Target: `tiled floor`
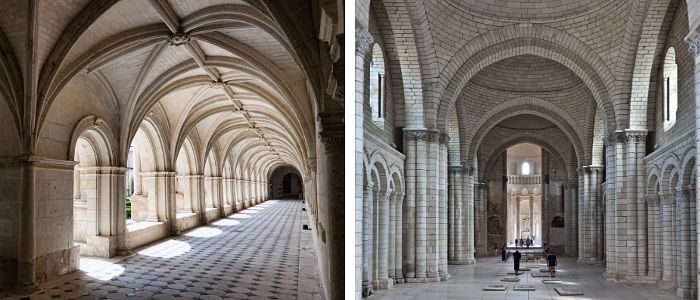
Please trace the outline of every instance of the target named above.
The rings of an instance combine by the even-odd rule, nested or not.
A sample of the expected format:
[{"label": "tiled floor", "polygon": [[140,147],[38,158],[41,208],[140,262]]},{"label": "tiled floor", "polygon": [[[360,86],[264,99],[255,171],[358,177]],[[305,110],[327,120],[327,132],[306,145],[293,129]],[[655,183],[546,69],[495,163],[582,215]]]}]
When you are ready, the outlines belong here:
[{"label": "tiled floor", "polygon": [[[500,257],[479,258],[477,265],[457,266],[449,266],[449,271],[452,277],[449,281],[436,283],[410,284],[395,285],[393,289],[386,291],[379,291],[370,299],[375,300],[398,299],[415,300],[422,299],[437,300],[458,299],[462,300],[481,299],[621,299],[644,300],[681,299],[675,296],[675,291],[661,290],[651,285],[616,283],[607,281],[600,275],[603,271],[602,265],[598,266],[586,265],[577,266],[574,258],[560,258],[558,270],[556,279],[562,280],[562,284],[543,284],[541,279],[550,279],[546,277],[533,278],[529,271],[520,276],[520,282],[501,282],[502,278],[508,276],[506,272],[512,272],[513,266],[511,259],[506,263],[501,262]],[[583,292],[584,296],[561,296],[555,291],[555,287],[569,287],[577,289]],[[507,291],[481,291],[487,284],[503,284],[507,286]],[[531,285],[535,287],[536,291],[513,291],[515,284]],[[533,271],[547,267],[531,263]],[[521,266],[525,265],[524,261]]]},{"label": "tiled floor", "polygon": [[43,285],[44,293],[34,295],[32,299],[246,299],[296,299],[298,286],[301,224],[307,222],[301,210],[304,202],[297,200],[271,200],[223,219],[217,220],[210,225],[196,228],[180,236],[143,249],[131,257],[121,260],[107,260],[85,259],[81,261],[81,271]]}]

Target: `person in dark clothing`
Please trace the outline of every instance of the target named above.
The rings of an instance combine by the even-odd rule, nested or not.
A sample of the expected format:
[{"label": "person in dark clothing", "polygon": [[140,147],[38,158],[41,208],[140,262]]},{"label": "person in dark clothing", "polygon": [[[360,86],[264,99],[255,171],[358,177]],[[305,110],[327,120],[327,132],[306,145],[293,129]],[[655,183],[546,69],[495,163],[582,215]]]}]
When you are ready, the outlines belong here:
[{"label": "person in dark clothing", "polygon": [[551,274],[550,277],[555,277],[555,272],[556,272],[555,268],[557,264],[557,260],[555,255],[553,254],[555,253],[550,253],[547,259],[547,262],[550,274]]},{"label": "person in dark clothing", "polygon": [[519,267],[520,263],[521,254],[520,252],[516,250],[513,254],[513,257],[515,274],[518,275],[519,271]]},{"label": "person in dark clothing", "polygon": [[544,253],[546,256],[549,252],[549,247],[547,243],[544,243]]},{"label": "person in dark clothing", "polygon": [[508,244],[504,243],[501,248],[502,260],[503,261],[505,262],[506,260],[506,255],[507,245]]},{"label": "person in dark clothing", "polygon": [[520,247],[523,247],[524,243],[524,240],[521,238],[519,242],[520,243]]},{"label": "person in dark clothing", "polygon": [[517,249],[519,241],[516,237],[515,242],[514,244]]}]

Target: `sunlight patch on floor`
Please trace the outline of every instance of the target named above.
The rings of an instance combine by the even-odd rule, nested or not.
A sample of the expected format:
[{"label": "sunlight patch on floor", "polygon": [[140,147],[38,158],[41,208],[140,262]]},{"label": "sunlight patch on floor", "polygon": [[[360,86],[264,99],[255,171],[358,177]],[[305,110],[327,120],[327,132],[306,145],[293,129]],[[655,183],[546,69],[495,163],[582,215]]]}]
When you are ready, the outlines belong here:
[{"label": "sunlight patch on floor", "polygon": [[90,258],[80,258],[80,270],[86,273],[86,275],[99,280],[109,280],[113,278],[118,276],[124,272],[125,268],[121,265],[115,264],[105,260]]},{"label": "sunlight patch on floor", "polygon": [[221,230],[215,228],[209,227],[202,227],[195,229],[184,234],[184,235],[193,237],[197,237],[208,238],[217,236],[223,233]]},{"label": "sunlight patch on floor", "polygon": [[186,253],[191,250],[189,243],[181,241],[173,240],[168,240],[168,241],[161,243],[138,252],[138,254],[147,256],[165,258],[170,258],[178,256]]},{"label": "sunlight patch on floor", "polygon": [[221,219],[211,223],[211,225],[220,226],[235,226],[240,225],[240,222],[238,221],[229,219],[230,217],[226,219]]}]

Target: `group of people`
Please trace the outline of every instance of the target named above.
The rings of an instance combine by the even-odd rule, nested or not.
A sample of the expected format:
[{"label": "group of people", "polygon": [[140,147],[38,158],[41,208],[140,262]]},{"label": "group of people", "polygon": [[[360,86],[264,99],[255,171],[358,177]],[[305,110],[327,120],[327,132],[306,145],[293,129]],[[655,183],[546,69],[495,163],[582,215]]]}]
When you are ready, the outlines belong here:
[{"label": "group of people", "polygon": [[515,243],[516,249],[519,245],[519,247],[523,247],[524,246],[528,248],[532,245],[534,245],[534,236],[532,240],[529,236],[528,238],[524,239],[520,238],[521,239],[515,239]]},{"label": "group of people", "polygon": [[[548,245],[544,242],[544,256],[547,257],[547,264],[550,277],[555,277],[557,263],[557,259],[555,254],[550,250]],[[513,258],[515,274],[518,275],[520,270],[520,260],[522,255],[517,249],[513,254]],[[507,244],[504,242],[501,248],[502,261],[506,262],[507,258]],[[520,239],[520,245],[522,248],[523,241],[524,240]],[[528,248],[531,241],[528,237]],[[518,240],[516,238],[516,248],[518,244]]]}]

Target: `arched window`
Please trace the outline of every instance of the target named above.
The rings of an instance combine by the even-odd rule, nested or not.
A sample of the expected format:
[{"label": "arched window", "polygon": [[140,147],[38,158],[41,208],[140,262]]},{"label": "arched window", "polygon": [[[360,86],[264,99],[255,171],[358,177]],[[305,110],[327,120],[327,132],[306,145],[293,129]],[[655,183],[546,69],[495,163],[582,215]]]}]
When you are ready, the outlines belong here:
[{"label": "arched window", "polygon": [[664,131],[669,130],[675,123],[678,104],[677,87],[678,76],[675,51],[672,47],[667,50],[663,65],[663,86],[662,90],[663,94],[663,99]]},{"label": "arched window", "polygon": [[527,162],[523,162],[521,166],[521,171],[522,175],[530,175],[531,170],[530,169],[530,164]]},{"label": "arched window", "polygon": [[385,65],[382,50],[378,44],[374,44],[373,48],[371,64],[370,65],[370,104],[372,112],[372,119],[374,123],[382,127],[384,123],[385,91]]}]

